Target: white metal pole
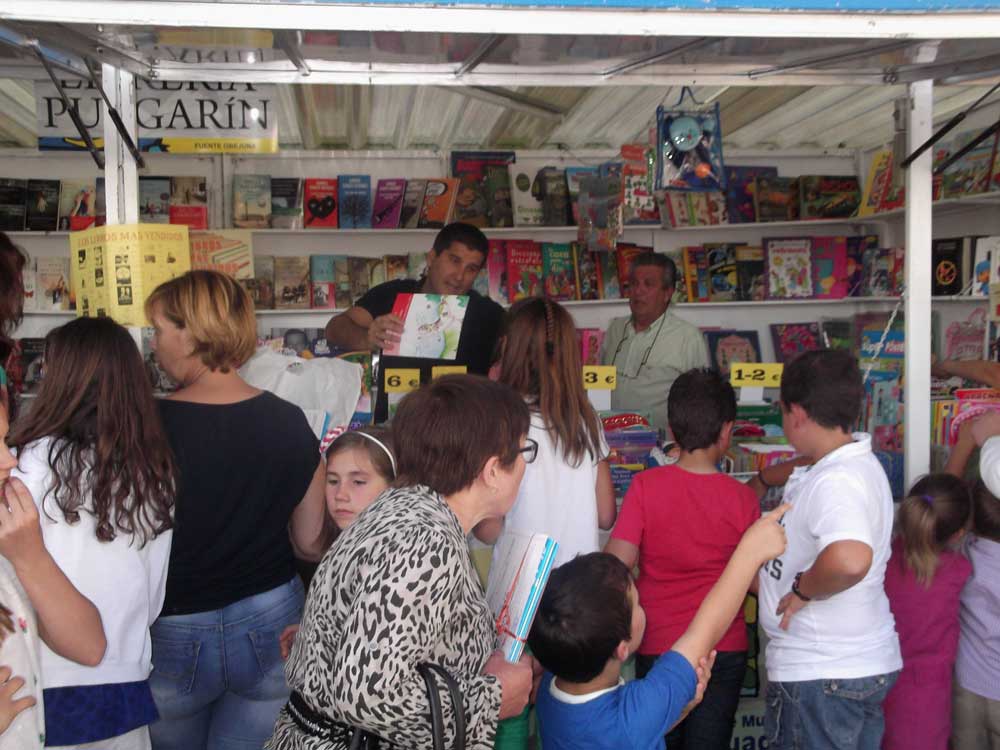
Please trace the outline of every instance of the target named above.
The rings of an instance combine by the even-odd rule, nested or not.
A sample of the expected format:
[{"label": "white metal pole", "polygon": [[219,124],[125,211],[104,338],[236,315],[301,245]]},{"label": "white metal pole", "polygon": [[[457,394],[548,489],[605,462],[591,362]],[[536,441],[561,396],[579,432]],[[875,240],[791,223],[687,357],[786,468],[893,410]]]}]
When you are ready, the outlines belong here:
[{"label": "white metal pole", "polygon": [[[136,163],[119,134],[105,107],[102,103],[102,119],[104,137],[105,167],[105,192],[107,219],[109,225],[139,223],[138,203],[138,172]],[[112,104],[118,112],[133,141],[138,143],[136,117],[134,76],[130,73],[105,63],[102,67],[101,84]]]},{"label": "white metal pole", "polygon": [[[910,165],[906,173],[905,240],[905,383],[904,430],[905,489],[910,488],[916,479],[930,470],[930,427],[931,423],[930,388],[932,263],[931,258],[932,221],[932,150],[928,150]],[[932,132],[933,82],[929,80],[909,84],[908,141],[911,150],[929,138]]]}]

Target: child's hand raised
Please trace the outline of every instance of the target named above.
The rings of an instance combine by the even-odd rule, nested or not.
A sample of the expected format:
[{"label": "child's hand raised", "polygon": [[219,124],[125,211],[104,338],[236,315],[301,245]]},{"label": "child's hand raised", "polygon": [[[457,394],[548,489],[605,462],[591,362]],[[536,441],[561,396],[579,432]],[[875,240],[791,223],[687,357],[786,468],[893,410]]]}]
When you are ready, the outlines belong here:
[{"label": "child's hand raised", "polygon": [[744,534],[740,542],[739,547],[752,554],[762,563],[781,555],[785,550],[787,542],[784,528],[781,524],[782,519],[792,506],[786,503],[779,506],[756,521]]}]

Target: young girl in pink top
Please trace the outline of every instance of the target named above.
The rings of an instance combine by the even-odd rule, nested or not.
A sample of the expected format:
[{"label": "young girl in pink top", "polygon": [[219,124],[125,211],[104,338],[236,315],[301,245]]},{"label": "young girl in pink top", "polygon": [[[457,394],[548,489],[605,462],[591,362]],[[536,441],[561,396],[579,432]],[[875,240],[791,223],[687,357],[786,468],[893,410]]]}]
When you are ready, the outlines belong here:
[{"label": "young girl in pink top", "polygon": [[885,723],[883,750],[946,750],[951,730],[952,677],[959,637],[959,597],[972,568],[968,560],[953,549],[965,532],[971,519],[972,497],[965,482],[949,474],[932,474],[917,482],[899,508],[896,535],[885,577],[885,588],[895,620],[903,658],[903,668],[898,680],[883,704]]}]

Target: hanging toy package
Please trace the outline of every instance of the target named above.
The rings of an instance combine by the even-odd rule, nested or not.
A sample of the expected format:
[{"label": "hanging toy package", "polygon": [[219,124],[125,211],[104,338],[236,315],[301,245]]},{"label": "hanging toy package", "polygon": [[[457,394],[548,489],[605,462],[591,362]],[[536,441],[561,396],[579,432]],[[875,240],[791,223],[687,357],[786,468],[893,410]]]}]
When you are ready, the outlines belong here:
[{"label": "hanging toy package", "polygon": [[[722,151],[722,134],[720,124],[718,104],[705,106],[699,105],[688,87],[684,87],[679,102],[669,109],[661,105],[657,108],[657,189],[700,191],[717,191],[726,189],[726,182]],[[684,100],[689,97],[692,102],[684,109]]]}]

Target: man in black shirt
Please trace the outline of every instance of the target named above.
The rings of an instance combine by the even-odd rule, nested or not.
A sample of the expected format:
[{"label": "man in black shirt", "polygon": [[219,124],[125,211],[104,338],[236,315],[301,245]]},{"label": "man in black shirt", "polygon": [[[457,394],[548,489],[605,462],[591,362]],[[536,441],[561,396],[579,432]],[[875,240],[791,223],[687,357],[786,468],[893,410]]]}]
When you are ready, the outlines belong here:
[{"label": "man in black shirt", "polygon": [[[325,333],[328,344],[352,350],[378,350],[401,338],[403,321],[391,313],[397,293],[453,294],[470,296],[460,338],[456,360],[447,364],[465,365],[470,373],[487,375],[491,364],[504,313],[500,305],[471,289],[476,277],[486,262],[489,248],[487,238],[479,229],[468,224],[456,222],[444,227],[437,235],[427,257],[427,267],[423,278],[390,281],[372,288],[345,312],[332,318],[326,326]],[[396,357],[383,357],[383,367],[417,367],[428,370],[428,360]],[[384,408],[376,408],[376,420],[384,419]],[[384,393],[380,393],[379,402],[385,402]]]}]

